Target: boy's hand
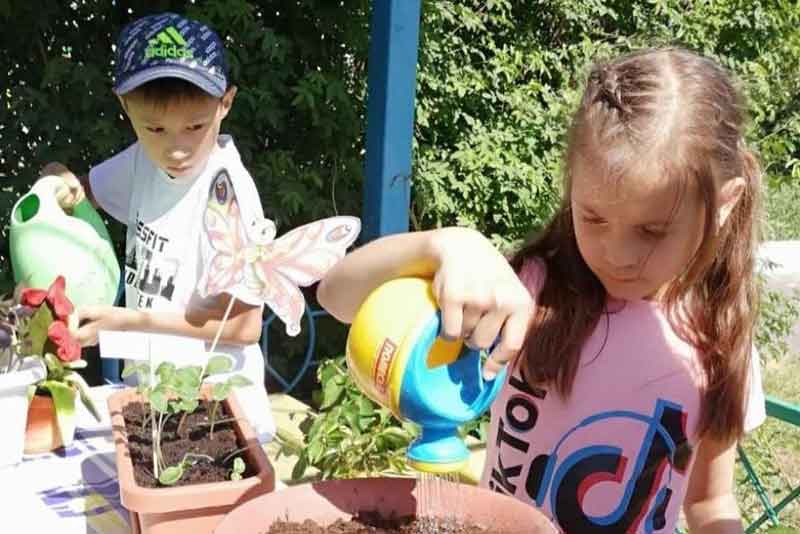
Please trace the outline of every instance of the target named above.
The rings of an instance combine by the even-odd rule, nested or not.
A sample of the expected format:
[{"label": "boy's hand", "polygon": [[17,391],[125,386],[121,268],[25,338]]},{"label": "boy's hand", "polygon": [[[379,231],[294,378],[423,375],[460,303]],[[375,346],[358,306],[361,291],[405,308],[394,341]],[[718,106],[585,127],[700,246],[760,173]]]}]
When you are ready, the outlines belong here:
[{"label": "boy's hand", "polygon": [[85,192],[79,180],[67,167],[60,163],[56,162],[51,162],[44,166],[40,172],[40,176],[55,176],[61,178],[62,183],[56,190],[56,199],[59,205],[63,209],[71,209],[86,197]]},{"label": "boy's hand", "polygon": [[136,325],[139,315],[139,311],[121,307],[97,305],[92,305],[77,309],[77,314],[79,326],[75,336],[82,346],[89,346],[98,344],[98,331],[103,330],[127,330]]}]

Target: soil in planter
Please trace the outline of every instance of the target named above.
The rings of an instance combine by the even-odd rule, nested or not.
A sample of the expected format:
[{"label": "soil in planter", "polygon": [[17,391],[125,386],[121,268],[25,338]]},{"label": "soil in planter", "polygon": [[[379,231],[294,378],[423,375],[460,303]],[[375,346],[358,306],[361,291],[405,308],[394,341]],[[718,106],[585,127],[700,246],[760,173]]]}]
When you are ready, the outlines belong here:
[{"label": "soil in planter", "polygon": [[[256,471],[248,462],[243,450],[222,463],[233,451],[243,448],[244,444],[239,441],[231,422],[216,423],[212,440],[210,435],[209,412],[212,405],[202,401],[198,408],[188,416],[179,433],[177,431],[180,415],[173,415],[168,418],[162,434],[161,447],[165,463],[169,466],[177,465],[184,457],[185,453],[201,454],[214,458],[213,462],[202,459],[193,458],[197,463],[184,469],[184,474],[174,486],[179,486],[229,480],[235,456],[244,459],[246,467],[243,478],[254,475]],[[152,464],[152,428],[149,423],[143,428],[145,410],[149,411],[148,405],[139,402],[128,404],[123,410],[135,480],[138,485],[144,487],[163,487],[153,475]],[[221,403],[215,417],[216,422],[232,417]]]},{"label": "soil in planter", "polygon": [[428,517],[420,518],[410,517],[386,519],[375,513],[362,513],[357,517],[347,520],[340,519],[325,528],[310,519],[301,523],[282,521],[273,524],[268,531],[261,534],[509,534],[495,530],[491,530],[472,524],[465,524],[455,519],[447,518],[434,518]]}]

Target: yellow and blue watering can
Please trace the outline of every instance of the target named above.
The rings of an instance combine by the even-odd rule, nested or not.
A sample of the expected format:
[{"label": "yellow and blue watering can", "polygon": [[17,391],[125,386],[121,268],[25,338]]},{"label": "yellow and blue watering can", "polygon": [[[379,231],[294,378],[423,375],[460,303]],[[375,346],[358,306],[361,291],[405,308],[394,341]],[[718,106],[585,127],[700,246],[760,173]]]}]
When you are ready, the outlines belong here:
[{"label": "yellow and blue watering can", "polygon": [[496,396],[505,379],[505,368],[491,382],[483,379],[480,352],[465,347],[462,340],[446,341],[440,337],[441,317],[429,281],[419,278],[400,278],[388,282],[375,289],[360,307],[352,323],[347,340],[346,357],[351,376],[368,397],[392,411],[397,417],[415,422],[420,426],[421,434],[408,448],[407,457],[410,465],[420,471],[439,473],[457,471],[466,464],[470,453],[458,434],[458,427],[484,413]]},{"label": "yellow and blue watering can", "polygon": [[66,213],[59,205],[55,197],[56,188],[60,182],[60,178],[49,176],[38,180],[28,193],[18,200],[12,209],[9,233],[11,263],[15,281],[29,287],[47,289],[58,275],[63,275],[66,281],[66,294],[75,306],[100,304],[112,305],[116,298],[120,277],[120,269],[109,234],[101,218],[88,201],[84,199],[74,207],[71,214]]}]

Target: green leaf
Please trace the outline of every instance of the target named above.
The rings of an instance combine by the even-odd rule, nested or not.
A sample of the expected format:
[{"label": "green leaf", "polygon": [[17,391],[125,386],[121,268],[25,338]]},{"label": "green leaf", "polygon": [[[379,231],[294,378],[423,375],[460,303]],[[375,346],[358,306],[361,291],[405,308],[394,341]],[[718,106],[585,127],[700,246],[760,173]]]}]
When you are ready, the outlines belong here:
[{"label": "green leaf", "polygon": [[196,388],[191,388],[183,385],[173,390],[178,396],[184,400],[199,400],[201,396],[200,394],[200,390]]},{"label": "green leaf", "polygon": [[182,464],[175,466],[170,466],[163,470],[159,475],[159,482],[164,485],[173,485],[178,482],[183,475],[183,468]]},{"label": "green leaf", "polygon": [[199,400],[195,399],[182,399],[174,404],[176,411],[191,413],[195,411],[199,404]]},{"label": "green leaf", "polygon": [[75,407],[76,393],[74,389],[68,385],[61,382],[49,381],[44,381],[38,386],[49,391],[53,400],[56,418],[62,441],[65,446],[69,446],[73,443],[76,422]]},{"label": "green leaf", "polygon": [[216,354],[209,359],[206,368],[205,374],[209,376],[229,372],[233,366],[231,357],[224,354]]},{"label": "green leaf", "polygon": [[43,304],[37,310],[31,318],[28,326],[29,330],[29,338],[31,345],[28,354],[37,355],[42,355],[44,352],[44,346],[47,341],[47,331],[50,325],[53,321],[53,316],[48,306]]},{"label": "green leaf", "polygon": [[232,375],[226,382],[229,386],[234,387],[242,387],[252,385],[253,383],[251,380],[244,376],[240,375]]},{"label": "green leaf", "polygon": [[176,389],[199,389],[201,384],[201,375],[202,369],[198,366],[190,366],[186,367],[183,367],[177,370],[173,378],[172,382],[175,386]]},{"label": "green leaf", "polygon": [[125,365],[121,375],[122,378],[126,378],[133,375],[140,371],[145,375],[149,374],[149,364],[128,364],[130,365]]},{"label": "green leaf", "polygon": [[176,372],[176,366],[171,362],[165,362],[160,363],[155,372],[156,376],[159,378],[160,382],[168,382],[172,379]]},{"label": "green leaf", "polygon": [[387,446],[393,449],[399,449],[407,446],[411,442],[412,436],[407,432],[401,428],[395,427],[390,427],[383,430],[379,435],[386,440]]},{"label": "green leaf", "polygon": [[54,354],[49,352],[45,353],[43,358],[48,370],[48,378],[59,382],[66,374],[66,370],[63,364]]},{"label": "green leaf", "polygon": [[168,404],[168,395],[166,390],[163,387],[159,386],[148,393],[148,399],[153,408],[157,411],[163,413],[167,413],[169,405]]},{"label": "green leaf", "polygon": [[81,359],[70,362],[64,363],[64,367],[74,370],[83,369],[88,366],[88,361]]},{"label": "green leaf", "polygon": [[374,415],[376,409],[376,405],[369,399],[365,396],[359,396],[356,401],[359,410],[359,414],[363,416]]},{"label": "green leaf", "polygon": [[337,374],[337,369],[333,361],[329,360],[323,363],[320,367],[318,371],[318,377],[321,383],[326,383],[332,379]]},{"label": "green leaf", "polygon": [[303,476],[308,468],[308,463],[305,451],[304,453],[303,451],[298,458],[292,470],[291,476],[292,480],[300,480]]},{"label": "green leaf", "polygon": [[236,481],[242,479],[242,475],[246,469],[245,463],[242,458],[237,456],[234,460],[231,474],[230,479]]},{"label": "green leaf", "polygon": [[309,461],[313,464],[317,461],[323,452],[323,443],[319,440],[313,440],[308,446],[308,455]]},{"label": "green leaf", "polygon": [[212,398],[217,401],[221,401],[228,397],[231,391],[231,387],[226,383],[215,383],[212,389]]},{"label": "green leaf", "polygon": [[98,422],[101,421],[101,416],[89,393],[90,387],[83,377],[77,373],[70,373],[63,379],[67,382],[73,385],[77,390],[80,396],[81,401],[86,408]]},{"label": "green leaf", "polygon": [[340,384],[336,379],[331,379],[323,385],[323,402],[319,410],[325,410],[333,406],[338,402],[344,391],[344,385]]},{"label": "green leaf", "polygon": [[358,434],[360,434],[362,429],[360,423],[356,406],[350,405],[345,408],[343,412],[344,417],[348,424],[349,428]]},{"label": "green leaf", "polygon": [[241,457],[236,457],[234,460],[233,469],[238,472],[243,473],[245,470],[245,463]]}]

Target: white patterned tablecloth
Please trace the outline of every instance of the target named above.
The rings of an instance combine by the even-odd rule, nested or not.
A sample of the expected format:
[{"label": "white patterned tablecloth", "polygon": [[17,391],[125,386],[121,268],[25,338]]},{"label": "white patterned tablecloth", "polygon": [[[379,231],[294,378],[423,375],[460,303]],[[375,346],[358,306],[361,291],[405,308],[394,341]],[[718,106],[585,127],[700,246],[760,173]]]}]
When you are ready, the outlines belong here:
[{"label": "white patterned tablecloth", "polygon": [[2,512],[2,532],[10,534],[22,533],[43,534],[49,533],[70,534],[127,534],[131,532],[128,512],[120,503],[114,451],[105,399],[120,386],[104,386],[91,389],[91,393],[104,420],[99,423],[80,406],[74,445],[51,453],[26,456],[18,466],[0,470],[0,508]]}]

